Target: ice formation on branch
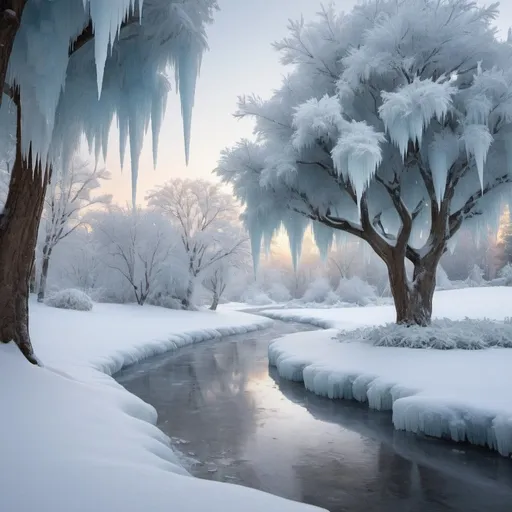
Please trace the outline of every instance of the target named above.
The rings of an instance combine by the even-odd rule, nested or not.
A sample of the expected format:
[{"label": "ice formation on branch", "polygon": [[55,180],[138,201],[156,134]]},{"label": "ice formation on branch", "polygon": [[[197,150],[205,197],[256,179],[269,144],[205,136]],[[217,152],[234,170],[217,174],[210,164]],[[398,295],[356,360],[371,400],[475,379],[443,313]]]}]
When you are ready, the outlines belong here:
[{"label": "ice formation on branch", "polygon": [[206,48],[205,24],[211,21],[216,0],[28,0],[9,64],[8,83],[19,85],[23,107],[23,149],[27,153],[30,147],[45,163],[61,156],[66,162],[84,133],[97,157],[106,153],[108,137],[112,121],[116,117],[120,134],[120,154],[123,161],[126,143],[129,138],[133,178],[134,198],[142,140],[151,125],[155,162],[158,146],[158,139],[170,85],[167,75],[174,68],[176,87],[181,98],[186,156],[188,162],[192,111],[196,81],[202,56]]},{"label": "ice formation on branch", "polygon": [[216,172],[231,185],[245,206],[245,219],[251,233],[256,262],[263,238],[271,237],[282,225],[289,233],[292,252],[297,252],[300,229],[289,221],[290,211],[313,223],[315,239],[323,255],[333,242],[327,231],[344,232],[366,240],[383,258],[398,248],[417,266],[430,257],[437,258],[452,244],[462,224],[473,224],[477,230],[495,225],[512,180],[512,45],[497,38],[493,26],[498,6],[481,7],[469,0],[412,0],[398,4],[393,0],[371,0],[358,5],[348,14],[338,15],[333,8],[323,10],[313,23],[290,23],[290,36],[275,45],[282,55],[282,62],[294,66],[282,85],[268,101],[251,96],[240,101],[238,115],[255,120],[255,142],[246,141],[223,152]]}]

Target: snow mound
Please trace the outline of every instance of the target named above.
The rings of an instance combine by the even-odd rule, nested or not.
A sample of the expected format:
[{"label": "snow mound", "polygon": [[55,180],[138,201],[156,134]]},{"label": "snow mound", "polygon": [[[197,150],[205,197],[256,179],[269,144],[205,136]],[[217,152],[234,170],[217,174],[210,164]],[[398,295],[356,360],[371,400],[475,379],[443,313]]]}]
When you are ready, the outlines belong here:
[{"label": "snow mound", "polygon": [[93,308],[93,302],[89,296],[81,290],[75,289],[66,289],[54,293],[45,300],[45,304],[50,307],[80,311],[91,311]]},{"label": "snow mound", "polygon": [[455,321],[446,318],[435,320],[427,327],[397,325],[390,323],[383,326],[368,327],[350,331],[343,331],[336,337],[342,342],[358,342],[367,343],[374,346],[412,348],[417,349],[435,349],[442,350],[457,349],[472,350],[485,349],[493,347],[512,348],[512,324],[508,322],[497,322],[486,319],[481,320],[467,319],[460,321]]},{"label": "snow mound", "polygon": [[310,392],[332,399],[342,399],[366,402],[370,408],[394,413],[392,420],[396,429],[488,447],[504,456],[512,455],[512,403],[510,399],[512,351],[499,348],[483,350],[420,350],[392,347],[378,347],[363,343],[339,343],[336,330],[329,330],[288,335],[271,343],[269,347],[269,363],[277,368],[280,377],[302,383]]}]

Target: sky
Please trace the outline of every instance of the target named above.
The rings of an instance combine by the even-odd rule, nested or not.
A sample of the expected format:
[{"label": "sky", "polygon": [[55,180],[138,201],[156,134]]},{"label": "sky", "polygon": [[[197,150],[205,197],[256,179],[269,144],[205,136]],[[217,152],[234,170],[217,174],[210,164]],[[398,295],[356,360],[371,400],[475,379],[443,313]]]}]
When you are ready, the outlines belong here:
[{"label": "sky", "polygon": [[[160,137],[160,146],[157,169],[153,168],[151,134],[147,135],[141,157],[138,190],[138,203],[142,204],[148,191],[172,178],[180,177],[216,179],[212,172],[216,165],[221,151],[243,137],[251,137],[252,126],[249,120],[236,120],[233,116],[239,95],[254,93],[263,97],[268,97],[287,71],[279,62],[279,54],[271,47],[271,43],[286,36],[288,19],[297,20],[302,14],[306,20],[313,18],[320,8],[321,0],[219,0],[220,11],[215,14],[215,23],[207,28],[210,51],[205,54],[197,89],[192,130],[191,156],[188,168],[185,163],[179,99],[174,92],[170,93],[169,102]],[[112,174],[112,179],[102,187],[105,193],[112,193],[115,201],[122,204],[131,199],[131,187],[129,162],[125,162],[125,168],[122,172],[119,159],[117,129],[112,130],[106,165]],[[501,15],[497,25],[503,37],[512,23],[512,0],[502,0],[501,5]],[[335,4],[340,10],[349,11],[357,0],[335,0]]]}]

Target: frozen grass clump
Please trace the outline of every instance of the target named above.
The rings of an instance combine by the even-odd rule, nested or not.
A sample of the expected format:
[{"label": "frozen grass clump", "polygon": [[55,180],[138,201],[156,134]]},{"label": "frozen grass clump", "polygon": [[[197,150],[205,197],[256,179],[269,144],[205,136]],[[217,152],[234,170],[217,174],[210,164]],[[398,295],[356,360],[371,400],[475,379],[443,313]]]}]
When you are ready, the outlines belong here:
[{"label": "frozen grass clump", "polygon": [[352,331],[343,331],[339,333],[338,340],[345,342],[363,342],[374,346],[446,350],[454,349],[475,350],[485,349],[493,347],[512,348],[512,323],[493,321],[486,319],[479,320],[467,319],[460,321],[455,321],[447,319],[436,319],[427,327],[387,324],[382,326],[362,328]]},{"label": "frozen grass clump", "polygon": [[65,289],[52,294],[45,300],[45,304],[50,307],[80,311],[91,311],[93,307],[93,300],[84,292],[77,289]]}]

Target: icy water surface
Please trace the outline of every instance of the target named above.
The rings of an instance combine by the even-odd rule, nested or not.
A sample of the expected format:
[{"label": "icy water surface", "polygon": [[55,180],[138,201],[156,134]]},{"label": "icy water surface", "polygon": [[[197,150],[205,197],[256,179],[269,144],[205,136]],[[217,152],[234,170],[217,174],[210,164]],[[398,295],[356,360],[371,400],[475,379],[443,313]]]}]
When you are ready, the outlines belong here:
[{"label": "icy water surface", "polygon": [[269,341],[285,333],[308,330],[305,326],[277,323],[271,329],[191,346],[129,368],[117,375],[117,380],[130,391],[156,407],[159,417],[159,427],[172,438],[175,449],[183,454],[185,465],[194,476],[249,486],[292,499],[324,507],[333,512],[442,512],[449,511],[472,512],[512,512],[512,461],[481,449],[416,436],[393,430],[390,413],[379,413],[357,403],[324,399],[307,392],[302,385],[282,380],[268,367],[267,348]]}]

